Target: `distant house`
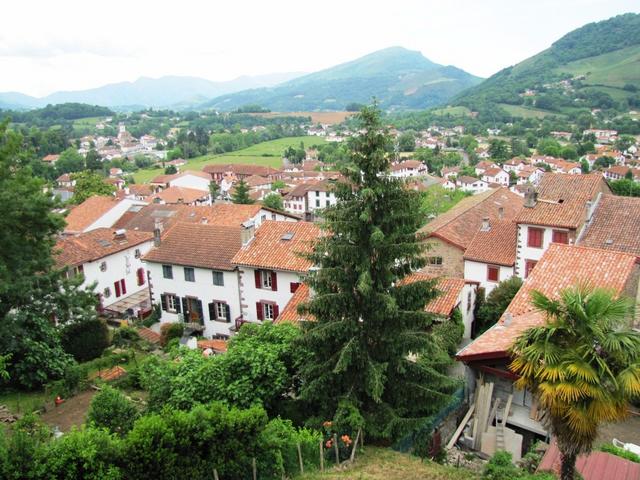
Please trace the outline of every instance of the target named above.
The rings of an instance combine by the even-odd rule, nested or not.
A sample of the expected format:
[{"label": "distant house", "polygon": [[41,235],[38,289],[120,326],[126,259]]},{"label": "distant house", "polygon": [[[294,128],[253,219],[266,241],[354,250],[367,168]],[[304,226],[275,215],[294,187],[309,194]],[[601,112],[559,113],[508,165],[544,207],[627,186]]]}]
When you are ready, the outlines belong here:
[{"label": "distant house", "polygon": [[212,179],[218,182],[222,181],[225,175],[231,174],[239,180],[255,175],[261,176],[275,180],[280,179],[282,171],[274,168],[250,164],[211,164],[204,166],[203,171],[211,175]]},{"label": "distant house", "polygon": [[475,166],[475,171],[476,175],[481,176],[486,170],[491,168],[496,167],[496,164],[491,161],[483,160],[478,162]]},{"label": "distant house", "polygon": [[64,230],[64,234],[77,234],[100,228],[109,228],[113,226],[123,214],[133,207],[143,207],[147,202],[137,200],[127,199],[119,199],[109,196],[98,196],[96,195],[88,198],[80,204],[70,209],[65,219],[66,223]]},{"label": "distant house", "polygon": [[610,143],[614,141],[617,137],[618,132],[614,130],[600,129],[588,129],[583,131],[583,136],[593,135],[598,143]]},{"label": "distant house", "polygon": [[459,175],[460,171],[460,167],[443,167],[441,171],[441,176],[444,178],[449,179],[452,177]]},{"label": "distant house", "polygon": [[66,173],[61,175],[56,179],[56,183],[58,187],[63,188],[71,188],[75,186],[76,182],[76,181],[72,179],[71,175],[68,173]]},{"label": "distant house", "polygon": [[210,192],[202,190],[176,186],[171,186],[151,196],[150,199],[153,203],[168,204],[204,205],[211,203]]},{"label": "distant house", "polygon": [[83,275],[84,279],[82,285],[87,286],[96,283],[96,292],[100,298],[101,308],[120,314],[126,314],[130,308],[130,314],[135,314],[140,310],[149,310],[151,306],[149,299],[146,270],[141,261],[141,257],[149,251],[152,245],[152,234],[144,232],[127,231],[123,229],[115,230],[108,228],[97,228],[84,233],[64,238],[57,242],[55,259],[57,267],[67,269],[67,275]]},{"label": "distant house", "polygon": [[510,179],[509,173],[497,166],[493,166],[486,169],[482,174],[482,180],[488,183],[498,184],[502,186],[508,187]]},{"label": "distant house", "polygon": [[415,160],[406,160],[395,164],[391,168],[391,176],[399,178],[404,178],[415,177],[425,175],[428,173],[426,165],[419,161]]},{"label": "distant house", "polygon": [[485,181],[477,178],[466,176],[460,176],[456,178],[456,187],[461,190],[466,192],[470,192],[474,194],[481,193],[489,189],[489,184]]},{"label": "distant house", "polygon": [[57,161],[59,159],[60,155],[54,154],[50,154],[43,157],[42,161],[51,165],[54,165]]},{"label": "distant house", "polygon": [[632,179],[636,182],[640,182],[640,168],[635,168],[619,165],[614,165],[604,170],[603,175],[608,180],[617,180],[624,179],[629,172],[631,172]]},{"label": "distant house", "polygon": [[179,187],[209,192],[209,185],[212,179],[210,174],[200,171],[187,170],[183,172],[170,175],[160,175],[151,180],[150,184],[158,189],[162,189],[172,187]]},{"label": "distant house", "polygon": [[502,169],[508,172],[513,171],[515,173],[527,166],[526,162],[520,158],[515,157],[503,163]]},{"label": "distant house", "polygon": [[526,166],[520,170],[516,172],[517,179],[516,184],[521,185],[526,184],[530,184],[537,185],[542,177],[544,170],[538,167],[532,166]]}]

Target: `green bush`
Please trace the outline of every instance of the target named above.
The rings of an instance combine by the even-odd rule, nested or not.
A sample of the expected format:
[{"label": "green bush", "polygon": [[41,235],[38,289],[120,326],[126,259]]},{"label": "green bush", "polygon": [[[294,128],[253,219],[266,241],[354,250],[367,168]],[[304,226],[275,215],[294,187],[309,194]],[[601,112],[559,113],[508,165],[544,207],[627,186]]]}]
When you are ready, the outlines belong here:
[{"label": "green bush", "polygon": [[127,326],[122,326],[113,332],[112,340],[112,344],[117,347],[122,348],[128,348],[137,344],[141,339],[141,338],[138,332],[135,328]]},{"label": "green bush", "polygon": [[277,418],[270,421],[263,432],[261,438],[261,445],[264,453],[258,460],[261,476],[277,478],[281,478],[282,473],[291,477],[299,472],[299,465],[297,445],[300,444],[304,467],[308,470],[318,468],[319,464],[319,443],[322,439],[320,432],[306,428],[296,429],[290,420]]},{"label": "green bush", "polygon": [[600,446],[600,450],[631,461],[636,463],[640,463],[640,456],[634,453],[618,447],[612,444],[604,444]]},{"label": "green bush", "polygon": [[119,480],[124,478],[118,465],[121,455],[121,442],[104,430],[89,428],[77,430],[73,429],[58,440],[50,443],[44,463],[47,475],[43,478],[61,480]]},{"label": "green bush", "polygon": [[436,323],[433,329],[433,335],[438,338],[441,345],[452,357],[457,351],[464,334],[464,326],[461,313],[459,309],[455,309],[450,319],[446,319],[440,323]]},{"label": "green bush", "polygon": [[48,443],[51,437],[51,432],[47,426],[43,424],[35,414],[28,414],[7,429],[7,434],[4,440],[4,451],[1,456],[4,457],[0,465],[0,478],[8,480],[16,480],[44,478],[46,472],[43,461]]},{"label": "green bush", "polygon": [[138,416],[138,411],[134,404],[129,400],[119,391],[105,384],[102,390],[93,398],[87,416],[87,421],[94,426],[107,429],[111,433],[117,434],[122,436],[131,430],[135,421]]},{"label": "green bush", "polygon": [[510,480],[518,478],[522,473],[512,462],[512,455],[510,452],[502,451],[497,451],[491,458],[485,466],[482,477],[483,480]]},{"label": "green bush", "polygon": [[50,384],[49,385],[49,390],[55,395],[59,395],[63,397],[69,397],[75,394],[86,386],[87,374],[86,369],[75,363],[68,366],[64,371],[63,378]]},{"label": "green bush", "polygon": [[166,347],[170,340],[175,339],[179,339],[183,336],[184,332],[184,327],[182,323],[164,323],[161,327],[161,331],[160,333],[161,337],[160,342],[162,347]]},{"label": "green bush", "polygon": [[106,323],[98,319],[91,319],[69,325],[63,328],[61,334],[61,342],[65,351],[73,356],[78,361],[85,361],[94,359],[101,356],[103,352],[109,345],[109,332]]},{"label": "green bush", "polygon": [[478,309],[475,320],[476,330],[475,335],[479,335],[495,324],[500,318],[515,295],[522,285],[522,280],[518,277],[514,276],[509,279],[500,282],[487,296],[481,307]]}]

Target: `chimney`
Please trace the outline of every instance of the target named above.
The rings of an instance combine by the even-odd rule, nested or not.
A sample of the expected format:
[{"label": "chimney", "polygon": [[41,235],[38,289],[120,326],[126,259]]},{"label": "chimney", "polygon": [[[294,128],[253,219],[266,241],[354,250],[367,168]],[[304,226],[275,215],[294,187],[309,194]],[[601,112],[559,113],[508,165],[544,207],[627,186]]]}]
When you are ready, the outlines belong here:
[{"label": "chimney", "polygon": [[154,223],[154,232],[153,230],[154,238],[154,245],[155,247],[159,247],[161,243],[161,233],[163,229],[163,227],[162,222],[156,219]]},{"label": "chimney", "polygon": [[491,230],[490,220],[489,217],[484,217],[482,221],[482,225],[480,230],[484,232],[487,232]]},{"label": "chimney", "polygon": [[114,233],[114,240],[125,240],[126,238],[126,230],[124,229],[117,229]]},{"label": "chimney", "polygon": [[504,216],[504,209],[502,206],[498,208],[498,216],[499,220],[503,220]]},{"label": "chimney", "polygon": [[246,246],[253,238],[255,233],[255,223],[252,221],[242,222],[241,239],[242,246]]},{"label": "chimney", "polygon": [[528,186],[525,191],[524,202],[524,207],[529,208],[533,208],[536,206],[537,202],[537,198],[538,194],[533,186]]}]

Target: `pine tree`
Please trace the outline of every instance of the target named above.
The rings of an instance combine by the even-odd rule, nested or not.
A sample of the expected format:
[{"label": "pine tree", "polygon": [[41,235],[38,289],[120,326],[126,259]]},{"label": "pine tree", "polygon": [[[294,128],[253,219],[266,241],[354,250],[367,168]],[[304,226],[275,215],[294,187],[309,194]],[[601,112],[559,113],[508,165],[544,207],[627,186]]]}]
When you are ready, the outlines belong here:
[{"label": "pine tree", "polygon": [[427,302],[437,295],[433,280],[405,284],[400,281],[412,271],[424,265],[423,245],[415,235],[422,223],[419,194],[403,187],[403,182],[388,175],[392,146],[389,135],[382,127],[379,111],[375,105],[363,109],[359,115],[363,134],[354,138],[351,147],[351,164],[341,172],[347,180],[336,184],[337,205],[323,210],[323,228],[328,232],[319,240],[311,258],[319,268],[307,278],[314,294],[305,309],[317,319],[304,325],[303,346],[310,350],[310,357],[303,367],[301,395],[324,420],[331,418],[338,423],[347,415],[353,423],[363,423],[370,438],[394,438],[421,424],[448,401],[457,384],[445,371],[450,360],[429,331],[434,318],[423,310]]},{"label": "pine tree", "polygon": [[232,195],[232,202],[236,204],[253,204],[254,202],[249,195],[249,187],[242,178],[237,184],[234,191]]}]

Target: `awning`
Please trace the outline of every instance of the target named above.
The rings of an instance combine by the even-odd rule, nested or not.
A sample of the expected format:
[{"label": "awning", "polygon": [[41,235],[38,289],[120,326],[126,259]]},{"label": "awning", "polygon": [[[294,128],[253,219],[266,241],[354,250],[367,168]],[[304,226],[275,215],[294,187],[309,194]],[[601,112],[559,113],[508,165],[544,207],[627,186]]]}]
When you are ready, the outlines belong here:
[{"label": "awning", "polygon": [[131,315],[136,315],[138,311],[150,309],[152,305],[150,297],[149,290],[146,288],[142,290],[126,297],[104,308],[105,311],[124,315],[128,314]]}]

